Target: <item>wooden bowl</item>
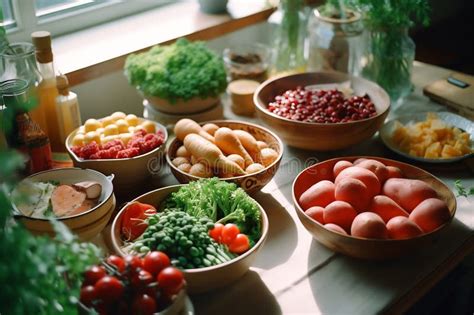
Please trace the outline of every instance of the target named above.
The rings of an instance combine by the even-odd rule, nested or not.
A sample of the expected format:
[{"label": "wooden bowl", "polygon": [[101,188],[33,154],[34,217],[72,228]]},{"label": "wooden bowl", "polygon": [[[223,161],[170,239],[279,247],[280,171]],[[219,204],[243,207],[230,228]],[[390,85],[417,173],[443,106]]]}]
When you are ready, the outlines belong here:
[{"label": "wooden bowl", "polygon": [[[261,84],[254,94],[254,100],[257,110],[257,115],[281,137],[285,143],[291,146],[303,149],[323,151],[337,150],[349,147],[371,137],[382,125],[389,111],[390,105],[390,99],[387,93],[378,85],[365,79],[338,72],[315,72],[289,75],[268,80]],[[351,87],[356,95],[368,94],[375,106],[377,112],[376,116],[352,122],[340,123],[311,123],[292,120],[278,116],[267,109],[268,104],[273,101],[275,97],[290,89],[294,89],[298,86],[303,86],[318,84],[339,83],[351,81]]]},{"label": "wooden bowl", "polygon": [[[115,174],[114,183],[115,190],[119,192],[126,192],[147,180],[150,176],[154,174],[156,171],[154,166],[159,165],[162,156],[164,152],[168,136],[166,128],[161,124],[154,122],[156,130],[160,130],[164,136],[164,143],[160,146],[147,153],[137,156],[131,158],[113,159],[85,160],[78,157],[71,149],[73,139],[78,129],[72,132],[66,139],[66,144],[67,151],[75,167],[86,169],[92,169],[108,175]],[[144,119],[140,118],[139,120],[141,123]]]},{"label": "wooden bowl", "polygon": [[[269,130],[263,127],[250,123],[240,121],[224,120],[216,120],[214,121],[204,122],[200,124],[213,123],[221,127],[227,127],[231,129],[238,129],[246,131],[253,135],[257,140],[264,141],[273,149],[278,153],[278,158],[271,164],[261,171],[251,174],[221,179],[228,182],[232,182],[243,188],[246,192],[251,194],[260,190],[271,180],[277,171],[283,154],[283,145],[279,137]],[[183,143],[176,138],[174,138],[168,146],[166,157],[166,160],[173,174],[180,183],[188,183],[188,182],[201,179],[200,177],[194,176],[179,169],[173,165],[172,161],[176,156],[176,151]]]},{"label": "wooden bowl", "polygon": [[[456,206],[456,198],[450,189],[440,180],[426,171],[411,165],[388,159],[376,157],[372,157],[357,156],[355,157],[349,157],[337,158],[318,163],[303,170],[295,179],[293,183],[293,202],[298,216],[305,228],[311,233],[314,238],[327,247],[334,251],[350,256],[364,259],[377,260],[390,259],[405,255],[428,246],[437,238],[440,237],[441,232],[449,225],[455,214]],[[401,169],[406,178],[422,180],[431,186],[437,193],[439,198],[443,200],[447,203],[451,216],[449,221],[434,231],[409,239],[398,240],[390,239],[383,240],[377,239],[369,239],[345,235],[326,229],[323,225],[309,217],[300,206],[298,202],[299,198],[304,191],[314,184],[322,180],[334,180],[332,173],[332,169],[337,162],[341,160],[353,161],[362,157],[377,160],[388,166],[395,166]]]},{"label": "wooden bowl", "polygon": [[193,114],[206,111],[217,104],[220,100],[219,96],[215,97],[209,97],[205,98],[195,97],[189,100],[185,100],[179,99],[174,103],[162,98],[154,96],[147,95],[141,94],[147,101],[150,106],[159,111],[164,113],[173,114]]},{"label": "wooden bowl", "polygon": [[[200,293],[208,291],[228,285],[242,277],[247,271],[253,262],[262,246],[267,236],[268,230],[268,218],[263,208],[257,202],[261,215],[262,227],[262,234],[260,238],[252,248],[245,253],[228,262],[214,266],[204,268],[190,269],[183,270],[187,283],[187,288],[190,293]],[[178,190],[185,185],[176,185],[162,188],[152,191],[140,196],[133,200],[159,207],[160,203],[165,200],[169,194]],[[125,254],[121,248],[123,244],[120,231],[123,216],[125,208],[122,208],[112,223],[111,234],[113,249],[117,254],[124,256]]]},{"label": "wooden bowl", "polygon": [[[23,179],[22,182],[27,181],[39,182],[42,181],[58,181],[62,184],[71,184],[83,181],[95,181],[100,183],[102,187],[102,192],[97,206],[85,212],[75,215],[57,219],[63,223],[83,240],[89,240],[101,232],[109,220],[115,208],[116,202],[113,192],[112,177],[108,177],[94,170],[74,168],[65,168],[63,169],[56,169],[40,172]],[[54,230],[47,218],[40,218],[23,215],[14,202],[11,202],[16,214],[13,216],[24,225],[29,230],[35,234],[41,234],[54,235]],[[14,189],[12,195],[16,194]]]}]

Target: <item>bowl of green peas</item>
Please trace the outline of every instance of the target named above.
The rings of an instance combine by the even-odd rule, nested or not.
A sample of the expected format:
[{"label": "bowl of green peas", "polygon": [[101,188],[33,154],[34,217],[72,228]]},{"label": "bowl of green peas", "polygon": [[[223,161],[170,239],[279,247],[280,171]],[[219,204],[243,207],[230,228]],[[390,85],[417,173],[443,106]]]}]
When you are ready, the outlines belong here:
[{"label": "bowl of green peas", "polygon": [[145,255],[151,251],[162,251],[170,257],[171,264],[183,271],[187,284],[187,290],[191,293],[202,293],[228,285],[239,279],[247,272],[263,245],[268,233],[268,218],[263,208],[241,188],[234,184],[213,178],[196,181],[185,185],[170,186],[151,191],[138,197],[123,207],[113,221],[111,232],[111,238],[114,251],[120,255]]}]

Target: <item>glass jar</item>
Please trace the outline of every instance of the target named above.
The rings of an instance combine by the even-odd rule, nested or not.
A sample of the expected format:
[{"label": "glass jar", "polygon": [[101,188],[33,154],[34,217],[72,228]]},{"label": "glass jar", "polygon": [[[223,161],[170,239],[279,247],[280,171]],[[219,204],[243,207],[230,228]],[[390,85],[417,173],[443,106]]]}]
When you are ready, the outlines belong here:
[{"label": "glass jar", "polygon": [[362,76],[377,83],[386,90],[390,97],[392,105],[399,105],[407,95],[411,93],[413,87],[411,80],[412,67],[415,55],[415,44],[408,34],[408,28],[400,29],[385,29],[367,30],[364,36],[364,44],[365,50],[360,62],[361,72]]},{"label": "glass jar", "polygon": [[266,80],[268,76],[267,69],[268,71],[269,51],[268,47],[260,43],[252,43],[250,44],[243,44],[237,45],[224,49],[223,54],[223,58],[226,69],[229,82],[240,79],[254,80],[260,82],[262,82]]},{"label": "glass jar", "polygon": [[270,75],[301,72],[305,71],[306,63],[304,52],[307,23],[306,15],[304,9],[302,0],[281,0],[277,10],[269,17],[268,22],[270,29],[271,46]]},{"label": "glass jar", "polygon": [[308,28],[309,38],[308,70],[313,71],[338,71],[355,75],[359,75],[359,60],[362,52],[362,48],[361,44],[363,31],[363,26],[360,13],[350,10],[345,10],[344,16],[325,16],[323,7],[319,7],[313,11],[309,18]]}]

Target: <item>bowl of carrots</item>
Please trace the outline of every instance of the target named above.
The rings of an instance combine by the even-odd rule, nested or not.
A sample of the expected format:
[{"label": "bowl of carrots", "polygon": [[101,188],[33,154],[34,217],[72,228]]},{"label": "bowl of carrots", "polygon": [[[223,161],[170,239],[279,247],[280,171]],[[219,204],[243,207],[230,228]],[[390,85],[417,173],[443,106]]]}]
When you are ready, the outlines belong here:
[{"label": "bowl of carrots", "polygon": [[376,157],[363,157],[358,156],[331,159],[311,166],[301,172],[295,179],[293,185],[293,199],[298,218],[315,239],[330,249],[352,257],[374,260],[390,259],[408,254],[430,245],[452,221],[456,210],[456,200],[452,191],[440,180],[431,174],[417,167],[393,160]]},{"label": "bowl of carrots", "polygon": [[203,178],[217,177],[223,180],[235,183],[249,193],[261,190],[273,177],[277,171],[283,154],[283,144],[278,136],[266,128],[253,124],[241,121],[221,120],[206,122],[200,124],[189,119],[181,119],[174,127],[175,138],[169,143],[166,156],[166,160],[173,174],[180,183],[186,183]]}]

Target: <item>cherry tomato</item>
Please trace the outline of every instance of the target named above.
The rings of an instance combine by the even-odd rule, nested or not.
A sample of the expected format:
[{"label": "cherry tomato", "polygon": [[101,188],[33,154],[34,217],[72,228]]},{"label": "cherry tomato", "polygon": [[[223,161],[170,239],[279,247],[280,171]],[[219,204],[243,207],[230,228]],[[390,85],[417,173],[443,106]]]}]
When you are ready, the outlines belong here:
[{"label": "cherry tomato", "polygon": [[235,238],[228,246],[230,252],[239,254],[243,253],[249,249],[250,245],[249,239],[248,239],[247,235],[243,234],[238,234]]},{"label": "cherry tomato", "polygon": [[158,274],[157,278],[159,286],[163,290],[165,294],[170,295],[177,294],[181,289],[184,285],[184,277],[182,272],[178,269],[170,266],[165,268]]},{"label": "cherry tomato", "polygon": [[84,272],[84,277],[83,286],[94,285],[97,281],[105,276],[106,276],[106,270],[101,266],[96,266],[96,265],[91,267]]},{"label": "cherry tomato", "polygon": [[94,286],[92,285],[88,285],[83,287],[82,286],[80,293],[80,302],[86,306],[88,307],[92,307],[93,305],[93,301],[97,299],[97,293]]},{"label": "cherry tomato", "polygon": [[162,270],[167,267],[170,266],[170,259],[165,253],[157,251],[154,251],[149,253],[144,257],[143,262],[143,269],[149,272],[155,276]]},{"label": "cherry tomato", "polygon": [[139,271],[139,269],[143,268],[143,263],[141,258],[137,256],[132,255],[128,255],[124,257],[126,268],[129,268],[130,272],[133,274]]},{"label": "cherry tomato", "polygon": [[107,305],[121,298],[124,292],[124,285],[116,278],[112,276],[105,276],[98,281],[95,285],[95,289],[97,293],[98,298],[105,302]]},{"label": "cherry tomato", "polygon": [[222,236],[222,232],[224,225],[220,223],[215,223],[213,228],[210,230],[209,231],[209,236],[215,240],[216,242],[220,243],[221,241]]},{"label": "cherry tomato", "polygon": [[239,227],[238,229],[237,225],[230,223],[229,223],[225,225],[222,230],[222,243],[229,245],[235,238],[240,232]]},{"label": "cherry tomato", "polygon": [[132,309],[134,315],[153,315],[155,312],[157,308],[156,302],[154,298],[146,294],[140,294],[134,298],[133,303]]},{"label": "cherry tomato", "polygon": [[150,272],[144,270],[140,270],[140,271],[132,276],[131,281],[132,285],[135,290],[140,291],[145,290],[149,284],[150,284],[155,280]]},{"label": "cherry tomato", "polygon": [[124,259],[120,257],[115,255],[110,255],[106,260],[107,263],[113,266],[115,266],[118,271],[118,272],[122,273],[125,269],[125,263]]},{"label": "cherry tomato", "polygon": [[122,220],[122,225],[121,229],[123,234],[127,240],[133,240],[139,237],[146,230],[147,226],[145,220],[147,217],[156,213],[156,209],[151,205],[141,203],[137,202],[134,202],[127,206],[124,212]]}]

